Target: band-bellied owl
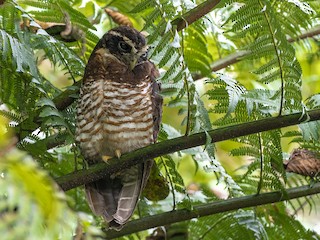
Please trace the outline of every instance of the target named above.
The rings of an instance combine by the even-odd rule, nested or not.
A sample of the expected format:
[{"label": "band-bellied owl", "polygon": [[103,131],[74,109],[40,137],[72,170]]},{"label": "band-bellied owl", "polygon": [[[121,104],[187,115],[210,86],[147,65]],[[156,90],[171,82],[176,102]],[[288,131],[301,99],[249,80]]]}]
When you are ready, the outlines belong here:
[{"label": "band-bellied owl", "polygon": [[[135,29],[124,26],[120,26],[109,31],[102,37],[91,54],[86,67],[77,107],[76,141],[81,150],[82,154],[89,165],[115,156],[120,157],[120,155],[154,143],[157,139],[162,113],[162,98],[159,94],[160,87],[155,79],[160,75],[154,64],[147,59],[148,48],[144,36]],[[97,215],[102,215],[112,228],[120,229],[132,215],[150,172],[153,160],[149,160],[145,163],[136,165],[128,169],[124,169],[120,172],[104,178],[98,181],[85,185],[85,189],[90,208]]]}]

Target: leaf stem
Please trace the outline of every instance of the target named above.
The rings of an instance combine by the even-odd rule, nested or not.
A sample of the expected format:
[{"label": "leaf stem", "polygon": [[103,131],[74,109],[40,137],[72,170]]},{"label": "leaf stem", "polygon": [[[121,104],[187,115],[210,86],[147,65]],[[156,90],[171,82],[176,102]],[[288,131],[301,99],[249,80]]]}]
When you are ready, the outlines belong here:
[{"label": "leaf stem", "polygon": [[[280,99],[279,114],[277,115],[281,116],[284,102],[284,72],[282,62],[283,64],[283,62],[278,46],[279,45],[277,41],[276,34],[275,36],[276,31],[273,30],[272,27],[274,24],[271,23],[271,20],[267,10],[266,9],[263,13],[268,24],[269,30],[270,33],[272,37],[272,41],[274,49],[275,55],[276,55],[279,68],[279,73],[281,82],[280,93]],[[265,6],[265,3],[262,3],[260,0],[259,2],[262,10]],[[272,9],[271,7],[269,8],[270,5],[268,5],[267,9]]]},{"label": "leaf stem", "polygon": [[261,194],[260,193],[263,183],[263,148],[261,140],[262,139],[261,137],[261,133],[258,133],[259,145],[260,147],[259,151],[260,149],[260,174],[259,179],[260,177],[257,189],[257,194]]}]

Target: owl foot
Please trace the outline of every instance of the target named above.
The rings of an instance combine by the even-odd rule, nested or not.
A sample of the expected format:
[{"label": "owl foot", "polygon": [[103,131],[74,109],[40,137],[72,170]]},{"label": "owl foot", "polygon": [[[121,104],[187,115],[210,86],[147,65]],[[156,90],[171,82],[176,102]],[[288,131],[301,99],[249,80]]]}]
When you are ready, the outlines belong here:
[{"label": "owl foot", "polygon": [[115,156],[118,158],[122,157],[121,156],[121,151],[118,149],[116,149],[115,152]]},{"label": "owl foot", "polygon": [[[112,156],[104,155],[100,158],[102,158],[102,161],[107,162],[112,158],[114,158]],[[118,149],[117,148],[114,152],[114,155],[118,158],[122,157],[121,156],[121,151]]]},{"label": "owl foot", "polygon": [[[112,156],[104,155],[103,154],[102,159],[103,161],[107,163],[111,158],[114,158]],[[118,149],[116,149],[114,153],[115,155],[115,157],[120,158],[121,156],[122,155],[120,150]]]},{"label": "owl foot", "polygon": [[102,158],[103,161],[107,163],[109,159],[110,160],[112,157],[111,156],[103,155]]}]

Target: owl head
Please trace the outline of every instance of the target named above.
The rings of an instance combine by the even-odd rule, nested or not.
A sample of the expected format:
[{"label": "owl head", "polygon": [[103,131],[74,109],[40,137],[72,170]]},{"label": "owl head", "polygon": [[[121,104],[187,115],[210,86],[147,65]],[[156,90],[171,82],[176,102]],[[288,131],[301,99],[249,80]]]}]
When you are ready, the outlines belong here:
[{"label": "owl head", "polygon": [[127,26],[119,26],[121,27],[114,28],[108,31],[102,38],[99,45],[102,44],[102,47],[106,48],[110,53],[127,66],[132,70],[139,63],[147,60],[148,48],[145,37],[137,30]]}]

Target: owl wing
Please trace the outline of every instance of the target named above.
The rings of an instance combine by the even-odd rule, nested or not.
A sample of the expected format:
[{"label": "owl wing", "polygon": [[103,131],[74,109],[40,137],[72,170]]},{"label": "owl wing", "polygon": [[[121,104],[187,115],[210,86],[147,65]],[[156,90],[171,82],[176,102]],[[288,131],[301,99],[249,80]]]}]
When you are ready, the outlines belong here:
[{"label": "owl wing", "polygon": [[[150,74],[150,78],[152,82],[152,89],[151,98],[152,102],[153,122],[153,136],[154,144],[157,140],[158,135],[160,128],[160,126],[162,118],[162,109],[163,99],[161,95],[160,94],[161,88],[161,84],[155,80],[160,76],[160,75],[158,70],[155,65],[151,62],[149,60],[149,63],[151,67]],[[141,191],[143,190],[147,183],[151,170],[152,167],[156,167],[154,164],[153,166],[154,160],[152,159],[145,162],[144,165],[142,188]]]},{"label": "owl wing", "polygon": [[159,74],[158,70],[152,62],[152,65],[150,77],[152,81],[152,98],[153,118],[153,124],[154,122],[153,129],[153,134],[154,142],[156,142],[160,128],[160,126],[162,118],[162,109],[163,99],[161,95],[160,94],[161,88],[161,84],[155,80],[158,78],[160,74]]},{"label": "owl wing", "polygon": [[112,59],[106,58],[107,51],[100,46],[100,41],[91,55],[86,66],[77,106],[77,123],[75,135],[76,135],[76,141],[80,148],[82,154],[89,165],[99,162],[101,158],[101,151],[99,142],[103,139],[103,125],[100,119],[102,115],[103,111],[101,111],[104,100],[104,83],[106,79],[105,74],[112,65]]}]

